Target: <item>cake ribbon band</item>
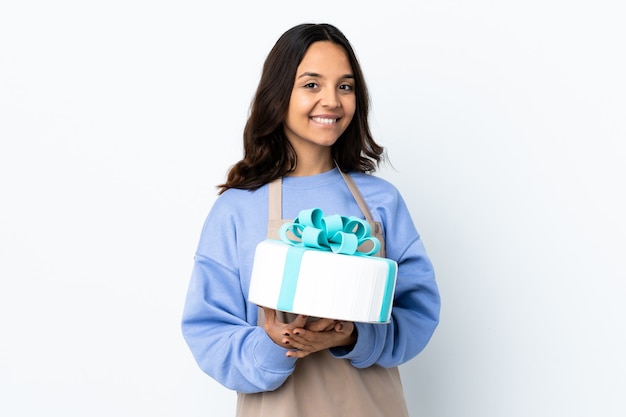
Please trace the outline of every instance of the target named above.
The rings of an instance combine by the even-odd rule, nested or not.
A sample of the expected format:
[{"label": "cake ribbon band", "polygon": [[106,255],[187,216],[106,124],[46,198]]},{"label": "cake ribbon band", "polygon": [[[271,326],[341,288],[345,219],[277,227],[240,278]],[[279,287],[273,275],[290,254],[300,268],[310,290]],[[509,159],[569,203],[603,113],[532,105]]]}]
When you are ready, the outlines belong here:
[{"label": "cake ribbon band", "polygon": [[[317,207],[300,211],[298,217],[291,223],[284,224],[279,231],[279,236],[282,241],[293,246],[312,248],[329,251],[340,254],[370,256],[376,254],[380,249],[380,241],[375,237],[371,235],[371,227],[368,222],[353,216],[348,217],[339,215],[324,216],[323,211]],[[372,247],[365,251],[359,251],[359,247],[366,242],[370,242]],[[287,232],[292,232],[296,239],[289,238]]]}]

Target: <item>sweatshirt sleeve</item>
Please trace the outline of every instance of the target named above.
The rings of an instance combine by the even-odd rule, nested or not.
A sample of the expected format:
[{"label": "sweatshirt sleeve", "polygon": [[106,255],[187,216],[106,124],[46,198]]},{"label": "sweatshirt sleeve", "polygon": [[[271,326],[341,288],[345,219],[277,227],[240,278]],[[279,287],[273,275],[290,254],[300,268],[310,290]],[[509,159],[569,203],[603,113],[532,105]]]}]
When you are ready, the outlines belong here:
[{"label": "sweatshirt sleeve", "polygon": [[[216,203],[205,223],[194,262],[191,278],[185,302],[181,326],[184,338],[200,368],[207,374],[226,387],[244,393],[249,393],[274,390],[280,386],[294,370],[296,359],[285,357],[286,350],[273,342],[262,327],[250,324],[247,320],[247,304],[242,291],[238,265],[238,248],[234,223],[229,212]],[[220,243],[211,240],[219,236]]]},{"label": "sweatshirt sleeve", "polygon": [[387,204],[383,220],[387,257],[398,261],[398,272],[391,319],[388,324],[355,323],[358,334],[356,343],[351,350],[339,348],[331,349],[331,353],[338,358],[349,359],[355,367],[364,368],[375,364],[385,367],[397,366],[410,360],[423,350],[432,336],[439,322],[440,298],[433,267],[401,195],[397,194],[392,204]]}]

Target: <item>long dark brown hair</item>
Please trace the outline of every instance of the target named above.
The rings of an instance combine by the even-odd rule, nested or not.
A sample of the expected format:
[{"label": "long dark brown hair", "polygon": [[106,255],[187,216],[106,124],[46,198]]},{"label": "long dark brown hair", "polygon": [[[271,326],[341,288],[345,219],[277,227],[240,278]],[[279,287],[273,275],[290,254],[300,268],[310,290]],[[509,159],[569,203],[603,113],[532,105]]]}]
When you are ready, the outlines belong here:
[{"label": "long dark brown hair", "polygon": [[254,190],[271,181],[287,174],[296,168],[297,157],[284,132],[283,121],[288,108],[298,66],[310,45],[319,41],[330,41],[342,47],[346,52],[353,72],[355,84],[356,109],[351,123],[331,148],[332,156],[342,171],[373,172],[384,158],[384,148],[375,142],[370,131],[368,120],[369,108],[369,95],[361,68],[354,52],[348,40],[340,30],[329,24],[301,24],[288,30],[279,38],[265,60],[260,81],[250,109],[250,114],[244,129],[244,158],[230,168],[226,182],[218,186],[220,194],[230,188]]}]

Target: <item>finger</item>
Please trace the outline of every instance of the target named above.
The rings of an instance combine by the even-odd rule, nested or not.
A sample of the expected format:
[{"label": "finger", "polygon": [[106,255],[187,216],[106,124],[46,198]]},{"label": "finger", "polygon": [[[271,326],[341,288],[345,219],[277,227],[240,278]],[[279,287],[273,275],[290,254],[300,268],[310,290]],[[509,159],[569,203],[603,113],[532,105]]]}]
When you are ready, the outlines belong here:
[{"label": "finger", "polygon": [[289,343],[290,347],[303,351],[310,352],[315,352],[332,347],[337,345],[338,340],[346,337],[337,332],[332,331],[330,332],[324,332],[302,331],[297,330],[292,333],[289,339]]},{"label": "finger", "polygon": [[312,352],[320,350],[332,346],[333,334],[337,336],[337,332],[321,332],[309,331],[302,329],[296,329],[290,334],[289,341],[291,346],[300,350]]},{"label": "finger", "polygon": [[307,330],[316,331],[325,331],[332,330],[335,326],[336,321],[332,319],[320,319],[318,320],[307,324],[305,327]]},{"label": "finger", "polygon": [[296,328],[291,331],[286,339],[292,347],[298,349],[302,349],[308,347],[312,342],[307,335],[307,331],[300,328]]},{"label": "finger", "polygon": [[335,324],[334,329],[336,331],[340,333],[349,334],[353,333],[354,325],[352,322],[339,322]]},{"label": "finger", "polygon": [[293,329],[300,328],[304,328],[307,322],[308,316],[304,315],[298,315],[294,320],[294,321],[290,323],[290,327]]},{"label": "finger", "polygon": [[309,331],[305,329],[294,329],[287,338],[283,339],[291,348],[295,348],[307,352],[314,352],[337,346],[344,346],[356,343],[356,336],[353,336],[354,328],[354,323],[350,322],[340,322],[335,325],[342,331],[322,331],[324,332]]},{"label": "finger", "polygon": [[292,358],[301,359],[311,354],[312,352],[305,351],[301,350],[290,350],[286,352],[286,356]]}]

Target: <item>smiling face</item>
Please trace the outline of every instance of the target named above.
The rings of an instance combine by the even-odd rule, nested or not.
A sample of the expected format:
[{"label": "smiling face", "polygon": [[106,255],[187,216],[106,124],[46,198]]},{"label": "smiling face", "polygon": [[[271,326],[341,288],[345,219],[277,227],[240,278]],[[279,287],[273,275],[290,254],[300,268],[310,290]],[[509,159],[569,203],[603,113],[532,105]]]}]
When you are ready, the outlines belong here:
[{"label": "smiling face", "polygon": [[296,72],[295,81],[284,122],[285,134],[300,159],[312,154],[331,155],[331,147],[346,129],[354,116],[356,104],[353,72],[346,53],[342,47],[329,41],[314,42],[307,50]]}]

